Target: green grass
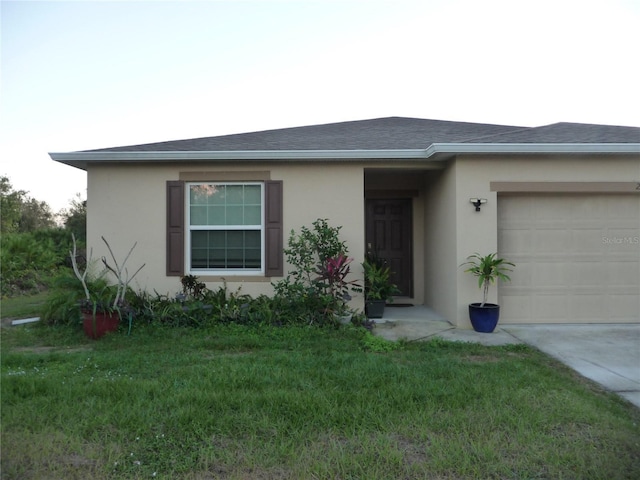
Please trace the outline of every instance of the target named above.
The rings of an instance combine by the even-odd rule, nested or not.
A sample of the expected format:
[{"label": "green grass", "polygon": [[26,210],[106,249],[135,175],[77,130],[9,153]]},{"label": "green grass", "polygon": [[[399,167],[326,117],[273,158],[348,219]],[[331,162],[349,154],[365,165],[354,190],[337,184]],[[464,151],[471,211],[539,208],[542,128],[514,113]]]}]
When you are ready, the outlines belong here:
[{"label": "green grass", "polygon": [[370,338],[364,330],[222,326],[205,330],[137,328],[130,336],[116,334],[95,342],[68,328],[27,325],[2,330],[2,476],[7,479],[49,478],[280,479],[389,479],[394,478],[493,479],[616,479],[640,477],[640,412],[616,396],[599,389],[540,352],[524,346],[492,347],[438,341],[394,344]]},{"label": "green grass", "polygon": [[3,319],[15,319],[39,316],[43,306],[48,296],[48,292],[44,291],[39,293],[31,295],[23,295],[12,297],[2,298],[0,301],[0,317]]}]

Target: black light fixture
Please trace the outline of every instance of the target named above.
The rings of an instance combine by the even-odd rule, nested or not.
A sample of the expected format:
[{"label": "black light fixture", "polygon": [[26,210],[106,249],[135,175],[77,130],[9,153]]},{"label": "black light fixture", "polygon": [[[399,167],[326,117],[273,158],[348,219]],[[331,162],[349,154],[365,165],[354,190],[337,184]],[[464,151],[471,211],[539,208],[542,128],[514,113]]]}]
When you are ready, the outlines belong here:
[{"label": "black light fixture", "polygon": [[480,213],[481,209],[481,205],[487,203],[487,199],[479,198],[470,198],[470,203],[474,205],[475,207],[475,211]]}]

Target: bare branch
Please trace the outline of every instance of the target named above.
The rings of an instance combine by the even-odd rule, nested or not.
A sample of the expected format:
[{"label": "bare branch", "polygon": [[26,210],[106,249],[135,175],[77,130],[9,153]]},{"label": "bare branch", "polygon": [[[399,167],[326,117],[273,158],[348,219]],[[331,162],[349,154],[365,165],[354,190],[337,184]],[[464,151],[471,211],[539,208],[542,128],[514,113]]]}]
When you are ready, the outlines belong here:
[{"label": "bare branch", "polygon": [[91,260],[92,254],[92,249],[90,252],[89,258],[86,263],[84,272],[81,274],[78,267],[77,260],[77,245],[75,236],[72,232],[73,250],[68,253],[70,253],[70,257],[72,264],[73,269],[76,276],[80,281],[84,290],[85,294],[87,300],[90,300],[90,296],[87,284],[86,283],[86,279]]}]

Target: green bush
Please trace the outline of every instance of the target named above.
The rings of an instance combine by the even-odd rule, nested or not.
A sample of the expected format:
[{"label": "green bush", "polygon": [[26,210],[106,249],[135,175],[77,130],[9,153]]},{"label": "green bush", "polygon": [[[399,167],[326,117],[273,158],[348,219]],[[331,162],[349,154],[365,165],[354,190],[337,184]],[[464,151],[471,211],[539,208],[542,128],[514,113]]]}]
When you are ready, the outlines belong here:
[{"label": "green bush", "polygon": [[[79,324],[81,316],[80,302],[85,298],[85,294],[81,284],[74,274],[70,269],[63,269],[52,281],[48,297],[44,304],[41,314],[42,321],[50,325],[70,325]],[[103,277],[99,277],[87,280],[88,287],[94,291],[103,291],[107,289],[112,288]]]},{"label": "green bush", "polygon": [[350,260],[346,256],[348,250],[345,242],[339,239],[341,227],[331,227],[326,219],[316,219],[310,228],[303,226],[298,234],[292,230],[289,237],[288,246],[284,251],[287,261],[293,268],[285,278],[273,284],[275,294],[273,299],[278,315],[283,323],[300,324],[336,324],[333,314],[344,310],[347,284],[343,281],[344,288],[332,289],[330,284],[322,274],[328,261],[332,259],[344,259],[347,265]]},{"label": "green bush", "polygon": [[0,243],[0,262],[2,266],[2,283],[1,292],[3,296],[9,296],[26,293],[34,293],[41,290],[50,283],[51,278],[55,276],[58,271],[67,264],[68,251],[71,240],[71,234],[61,229],[50,229],[24,233],[3,234]]}]

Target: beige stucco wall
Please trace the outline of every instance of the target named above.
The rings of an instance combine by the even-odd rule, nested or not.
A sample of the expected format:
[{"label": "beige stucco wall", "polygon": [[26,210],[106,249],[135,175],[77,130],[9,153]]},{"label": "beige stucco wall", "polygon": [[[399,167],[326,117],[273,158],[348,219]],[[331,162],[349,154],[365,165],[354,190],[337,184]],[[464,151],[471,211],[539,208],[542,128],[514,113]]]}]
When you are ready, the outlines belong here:
[{"label": "beige stucco wall", "polygon": [[[88,244],[93,247],[93,258],[109,255],[99,237],[105,235],[120,261],[137,240],[138,245],[127,264],[134,271],[142,262],[147,264],[132,284],[133,288],[172,295],[180,290],[179,278],[165,276],[165,210],[166,202],[165,181],[178,179],[180,172],[199,172],[268,171],[271,179],[284,181],[284,219],[285,245],[290,231],[310,224],[318,218],[328,218],[332,225],[342,225],[342,238],[347,242],[350,256],[354,257],[354,278],[361,278],[361,263],[365,253],[365,178],[376,179],[370,173],[382,174],[367,188],[396,190],[409,189],[418,192],[413,198],[414,304],[427,304],[458,327],[469,328],[467,304],[481,299],[476,279],[467,274],[459,266],[473,252],[488,253],[497,251],[497,191],[491,191],[490,182],[619,182],[640,181],[640,155],[621,156],[560,156],[517,158],[481,156],[462,156],[445,164],[439,163],[437,172],[426,164],[394,163],[395,174],[404,171],[392,181],[381,162],[348,163],[344,162],[295,164],[289,163],[249,163],[206,166],[200,164],[166,165],[91,165],[88,171]],[[240,281],[227,277],[228,288],[255,296],[271,293],[270,279],[256,278],[252,281]],[[469,201],[470,197],[486,198],[488,202],[477,213]],[[353,307],[361,308],[363,303],[361,295],[352,300]],[[497,288],[491,288],[490,301],[497,301]],[[209,282],[209,288],[217,288],[221,283]]]},{"label": "beige stucco wall", "polygon": [[[327,218],[332,226],[342,225],[341,238],[347,242],[350,256],[359,259],[364,258],[364,228],[363,167],[351,164],[317,164],[310,165],[272,164],[255,164],[205,166],[201,164],[183,165],[91,165],[88,169],[88,184],[87,207],[88,212],[87,239],[89,247],[93,249],[93,259],[109,255],[100,237],[105,235],[120,262],[133,244],[138,243],[127,264],[132,272],[143,263],[147,264],[132,283],[132,288],[173,295],[180,290],[179,278],[165,276],[166,180],[178,180],[180,172],[211,172],[213,179],[215,172],[248,171],[269,171],[271,180],[283,180],[284,192],[284,221],[285,245],[291,228],[297,230],[303,225],[309,226],[317,218]],[[257,278],[253,281],[238,281],[229,276],[226,283],[231,291],[241,288],[242,292],[253,296],[272,293],[270,282],[277,278]],[[355,278],[362,275],[359,260],[354,263]],[[355,307],[361,308],[363,301],[360,296],[351,301]],[[222,284],[211,282],[208,287],[214,289]],[[285,264],[285,273],[290,269]]]},{"label": "beige stucco wall", "polygon": [[451,319],[455,318],[457,301],[456,278],[457,253],[455,240],[457,236],[456,231],[456,175],[457,165],[453,161],[439,174],[426,179],[425,189],[426,193],[425,216],[425,241],[423,250],[425,255],[425,268],[424,303],[446,318]]},{"label": "beige stucco wall", "polygon": [[[552,182],[621,182],[640,181],[640,155],[614,156],[558,156],[521,158],[473,157],[459,157],[455,163],[455,188],[446,188],[449,193],[455,190],[455,213],[457,228],[455,233],[456,265],[463,263],[468,255],[477,252],[484,254],[497,251],[497,198],[499,192],[490,190],[490,182],[502,181],[521,182],[531,181]],[[446,295],[437,305],[440,312],[446,315],[450,321],[460,327],[471,328],[468,318],[467,304],[481,300],[481,294],[475,278],[463,272],[464,268],[457,268],[454,286],[447,282],[447,288],[453,288],[457,293],[457,300],[454,306],[454,295]],[[446,250],[447,254],[441,259],[438,252],[432,252],[431,256],[437,264],[447,268],[454,267],[449,260],[450,252]],[[482,206],[481,212],[477,212],[469,202],[470,197],[487,198],[487,203]],[[490,288],[490,302],[497,302],[497,288]]]}]

